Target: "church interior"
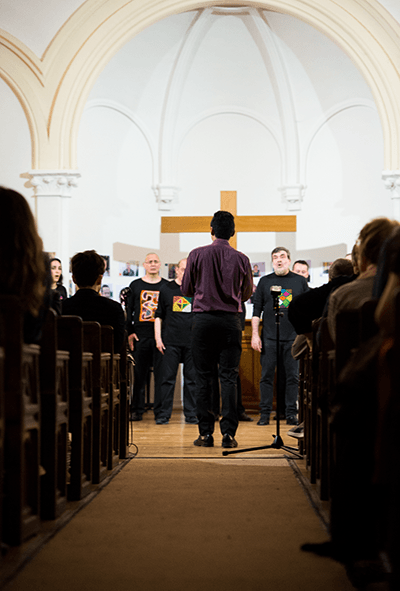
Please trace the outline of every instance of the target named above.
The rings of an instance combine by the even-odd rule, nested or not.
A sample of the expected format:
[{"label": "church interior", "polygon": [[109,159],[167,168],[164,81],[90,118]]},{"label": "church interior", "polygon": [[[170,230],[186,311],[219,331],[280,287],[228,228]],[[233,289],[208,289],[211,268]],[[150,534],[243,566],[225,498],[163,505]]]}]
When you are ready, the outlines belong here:
[{"label": "church interior", "polygon": [[[228,209],[238,218],[235,246],[266,274],[271,272],[271,250],[280,245],[290,249],[292,263],[299,258],[309,264],[311,288],[326,284],[329,263],[350,253],[364,224],[380,216],[400,221],[400,3],[396,0],[152,0],[0,0],[0,185],[20,192],[28,201],[46,252],[62,260],[64,283],[70,296],[74,291],[69,261],[76,252],[93,249],[108,261],[103,281],[115,302],[133,278],[125,273],[128,264],[137,278],[144,275],[143,262],[148,252],[159,255],[162,278],[171,279],[174,265],[196,247],[210,244],[209,221],[218,209]],[[19,515],[19,532],[11,543],[3,536],[0,586],[9,589],[101,588],[101,580],[119,590],[133,583],[124,572],[122,553],[113,559],[119,568],[87,579],[66,575],[64,587],[49,576],[49,565],[57,553],[82,566],[66,549],[78,534],[66,529],[76,523],[78,532],[92,524],[87,512],[100,510],[102,501],[110,512],[130,496],[119,497],[123,488],[135,487],[135,465],[143,488],[137,500],[141,512],[146,510],[145,495],[164,487],[179,506],[181,499],[170,485],[163,462],[175,479],[189,461],[191,478],[202,487],[229,483],[228,462],[217,447],[210,456],[191,447],[196,429],[183,424],[179,407],[181,380],[177,380],[176,404],[169,431],[156,429],[149,417],[140,426],[128,422],[126,408],[130,384],[129,367],[123,366],[115,405],[120,423],[106,461],[105,475],[97,474],[97,481],[82,483],[85,457],[63,508],[27,527]],[[390,515],[383,518],[387,576],[375,581],[369,564],[367,577],[348,576],[341,562],[293,551],[294,571],[290,574],[290,559],[280,557],[279,568],[270,579],[254,566],[249,580],[232,567],[232,580],[225,574],[231,569],[232,555],[221,554],[221,568],[211,562],[208,576],[204,564],[190,580],[191,562],[179,581],[176,556],[165,569],[138,575],[136,587],[144,591],[160,588],[192,591],[209,586],[254,591],[274,584],[275,588],[361,589],[393,591],[399,581],[399,508],[392,492],[399,483],[399,470],[392,468],[374,475],[386,490]],[[292,536],[296,545],[325,541],[329,527],[329,490],[323,488],[324,453],[324,413],[307,395],[313,366],[311,358],[301,366],[299,414],[314,424],[304,441],[295,441],[301,456],[287,459],[278,448],[231,460],[232,478],[239,483],[247,469],[252,472],[254,497],[265,473],[271,467],[273,487],[289,487],[290,479],[302,483],[295,497],[305,521],[284,533],[278,519],[275,535]],[[259,369],[245,332],[243,350],[249,387],[243,398],[247,411],[257,414]],[[252,448],[273,440],[275,424],[263,430],[246,423],[238,442]],[[7,359],[7,316],[13,313],[2,302],[0,340],[0,391],[4,391]],[[139,538],[150,554],[164,551],[154,539],[163,535],[155,508],[154,536]],[[6,464],[4,401],[0,405],[0,468]],[[232,517],[222,511],[209,517],[222,530]],[[323,355],[318,362],[321,372],[338,372]],[[192,544],[200,563],[209,561],[207,551]],[[390,356],[386,378],[400,380]],[[398,444],[392,436],[393,447],[385,454],[385,467],[394,457]],[[46,549],[50,552],[36,571],[28,572]],[[183,516],[175,515],[167,527],[179,529]],[[244,539],[264,536],[260,525]],[[355,346],[345,335],[343,341],[348,355]],[[297,536],[309,523],[311,539]],[[198,522],[192,526],[201,537],[206,526]],[[253,306],[246,303],[247,331]],[[140,450],[136,458],[131,444],[140,441]],[[363,447],[360,424],[355,444]],[[396,401],[391,426],[400,413]],[[202,496],[194,502],[206,512]],[[196,460],[205,479],[196,476]],[[314,388],[329,387],[322,378]],[[293,445],[285,429],[284,444]],[[219,545],[211,549],[217,561]],[[390,347],[399,347],[395,335]]]}]

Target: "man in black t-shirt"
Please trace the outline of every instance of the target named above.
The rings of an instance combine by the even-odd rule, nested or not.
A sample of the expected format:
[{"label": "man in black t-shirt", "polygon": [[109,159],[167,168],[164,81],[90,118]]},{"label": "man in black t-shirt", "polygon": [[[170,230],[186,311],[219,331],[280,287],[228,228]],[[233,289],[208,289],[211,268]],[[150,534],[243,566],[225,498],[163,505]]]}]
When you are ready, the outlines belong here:
[{"label": "man in black t-shirt", "polygon": [[[268,425],[273,401],[273,385],[277,358],[276,339],[276,318],[271,286],[279,287],[279,312],[281,313],[279,329],[280,355],[280,381],[285,380],[285,402],[287,425],[297,425],[298,369],[298,361],[293,358],[291,352],[292,343],[296,337],[296,333],[288,318],[288,308],[292,298],[308,290],[307,282],[304,277],[290,271],[290,252],[285,247],[277,247],[271,253],[274,272],[261,278],[253,298],[252,339],[252,348],[261,353],[260,359],[262,367],[262,373],[260,383],[260,403],[261,415],[257,425]],[[261,314],[263,318],[262,339],[259,334],[259,327]],[[278,383],[278,391],[282,386]]]},{"label": "man in black t-shirt", "polygon": [[179,364],[183,362],[184,389],[183,398],[185,422],[197,425],[195,391],[195,370],[192,357],[191,340],[191,331],[193,318],[192,307],[192,297],[183,296],[180,288],[186,267],[186,259],[182,259],[175,268],[176,279],[170,282],[161,289],[154,324],[156,345],[162,356],[162,383],[161,387],[162,409],[156,421],[157,424],[167,424],[171,415],[176,377]]},{"label": "man in black t-shirt", "polygon": [[129,346],[133,353],[135,363],[134,370],[134,383],[131,407],[132,414],[130,418],[134,421],[142,420],[142,416],[145,411],[145,387],[150,367],[153,367],[154,377],[154,413],[156,420],[161,408],[161,355],[156,346],[154,336],[154,320],[158,302],[159,293],[163,283],[167,285],[168,281],[160,277],[159,273],[161,264],[158,255],[154,253],[148,253],[143,264],[146,272],[145,277],[133,280],[129,286],[131,291],[128,296],[126,301],[128,342]]}]

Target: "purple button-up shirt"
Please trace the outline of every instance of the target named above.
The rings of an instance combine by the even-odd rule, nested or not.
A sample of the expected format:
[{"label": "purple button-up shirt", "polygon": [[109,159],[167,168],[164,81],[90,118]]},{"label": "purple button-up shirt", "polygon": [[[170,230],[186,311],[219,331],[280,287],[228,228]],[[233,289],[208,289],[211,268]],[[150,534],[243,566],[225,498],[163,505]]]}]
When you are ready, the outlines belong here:
[{"label": "purple button-up shirt", "polygon": [[210,245],[197,248],[191,251],[188,257],[186,269],[183,278],[181,288],[182,293],[187,296],[194,296],[193,307],[193,312],[204,312],[219,311],[236,313],[242,311],[242,302],[248,300],[252,294],[253,284],[252,271],[248,257],[230,246],[228,240],[216,238]]}]

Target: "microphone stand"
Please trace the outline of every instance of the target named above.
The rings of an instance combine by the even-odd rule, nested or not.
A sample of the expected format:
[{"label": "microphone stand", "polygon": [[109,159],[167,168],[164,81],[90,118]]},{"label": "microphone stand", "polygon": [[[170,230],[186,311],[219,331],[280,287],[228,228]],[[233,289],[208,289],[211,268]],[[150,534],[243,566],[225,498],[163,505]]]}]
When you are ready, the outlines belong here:
[{"label": "microphone stand", "polygon": [[[223,451],[222,454],[224,456],[251,451],[254,451],[266,449],[281,449],[288,452],[297,458],[303,459],[297,448],[285,445],[280,435],[280,400],[279,391],[277,393],[276,410],[276,423],[277,431],[276,435],[273,435],[274,439],[272,444],[258,447],[230,450],[232,451]],[[284,314],[280,312],[279,303],[279,297],[281,293],[281,286],[271,286],[271,293],[273,300],[273,306],[275,314],[276,334],[276,365],[277,385],[279,390],[280,378],[280,318]]]}]

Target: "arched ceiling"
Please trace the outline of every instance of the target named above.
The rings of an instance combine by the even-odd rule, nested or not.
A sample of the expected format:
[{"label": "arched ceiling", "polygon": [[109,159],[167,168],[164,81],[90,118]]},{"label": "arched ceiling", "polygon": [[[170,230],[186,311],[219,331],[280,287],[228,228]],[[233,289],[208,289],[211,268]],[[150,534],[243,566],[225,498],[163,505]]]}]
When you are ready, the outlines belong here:
[{"label": "arched ceiling", "polygon": [[[0,73],[18,96],[26,112],[33,139],[33,168],[74,168],[76,164],[76,145],[80,119],[90,91],[103,69],[114,55],[131,39],[141,31],[167,16],[201,8],[205,11],[213,4],[207,1],[181,0],[138,0],[130,2],[123,0],[87,0],[70,18],[58,32],[41,59],[17,39],[5,32],[1,35],[2,63]],[[400,109],[398,99],[400,92],[400,77],[396,64],[400,63],[399,26],[376,0],[366,0],[362,3],[352,0],[346,0],[345,4],[330,0],[322,0],[317,4],[311,4],[306,0],[267,0],[256,2],[243,2],[242,4],[286,15],[306,23],[334,41],[353,61],[370,87],[381,118],[384,136],[386,168],[400,168]],[[286,60],[279,54],[280,48],[273,45],[275,39],[260,12],[254,11],[246,25],[270,75],[271,86],[275,94],[277,108],[285,103],[285,113],[292,113],[281,122],[284,143],[296,143],[296,130],[292,123],[295,116],[290,80],[287,79]],[[172,113],[175,103],[168,92],[164,104],[164,111]],[[296,169],[296,150],[289,156],[291,171]],[[239,3],[225,0],[218,2],[222,8],[234,5],[239,9]],[[182,59],[177,65],[179,71],[184,72],[189,61]],[[179,75],[172,80],[176,90],[179,86]],[[69,9],[77,4],[71,1]],[[166,120],[174,121],[173,115]],[[188,37],[186,48],[191,43]]]}]

